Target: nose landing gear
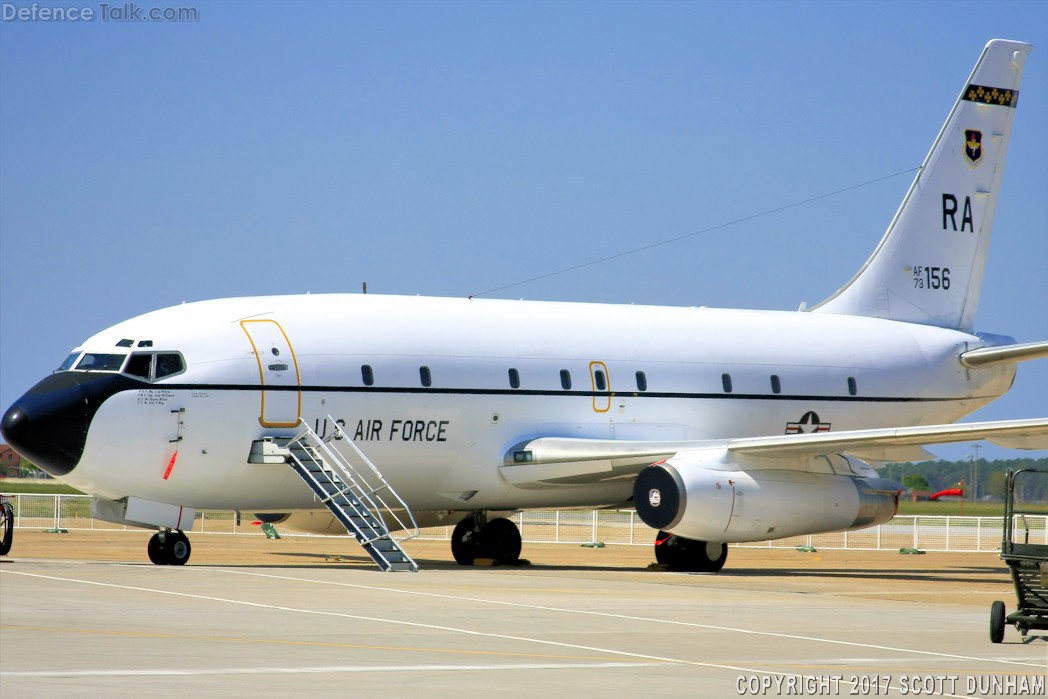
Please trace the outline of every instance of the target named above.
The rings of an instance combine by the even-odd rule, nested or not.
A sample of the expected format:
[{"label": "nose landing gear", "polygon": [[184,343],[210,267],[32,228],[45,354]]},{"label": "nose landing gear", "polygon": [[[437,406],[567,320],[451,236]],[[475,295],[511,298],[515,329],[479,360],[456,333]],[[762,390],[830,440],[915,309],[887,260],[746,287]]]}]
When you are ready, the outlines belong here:
[{"label": "nose landing gear", "polygon": [[191,556],[191,547],[189,539],[182,531],[162,529],[150,538],[147,548],[147,553],[151,562],[157,565],[185,565]]}]

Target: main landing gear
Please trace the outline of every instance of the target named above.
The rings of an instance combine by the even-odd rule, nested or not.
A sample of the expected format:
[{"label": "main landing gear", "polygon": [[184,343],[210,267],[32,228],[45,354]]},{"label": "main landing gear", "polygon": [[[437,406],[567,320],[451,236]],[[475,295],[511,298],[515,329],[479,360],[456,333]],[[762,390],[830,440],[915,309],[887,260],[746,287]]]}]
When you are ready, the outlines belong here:
[{"label": "main landing gear", "polygon": [[657,562],[668,567],[670,571],[683,572],[720,572],[727,558],[727,546],[723,543],[694,540],[659,531],[655,541],[655,553]]},{"label": "main landing gear", "polygon": [[471,514],[457,524],[451,536],[451,546],[454,559],[461,565],[473,565],[476,559],[493,559],[497,565],[514,565],[518,563],[521,551],[522,541],[520,532],[513,522],[504,518],[499,518],[488,521],[485,514],[480,511]]},{"label": "main landing gear", "polygon": [[15,523],[13,505],[3,500],[0,504],[0,556],[6,556],[10,551],[12,546],[14,525]]},{"label": "main landing gear", "polygon": [[185,565],[190,558],[191,546],[188,538],[182,531],[162,529],[150,538],[147,548],[148,556],[151,562],[157,565]]}]

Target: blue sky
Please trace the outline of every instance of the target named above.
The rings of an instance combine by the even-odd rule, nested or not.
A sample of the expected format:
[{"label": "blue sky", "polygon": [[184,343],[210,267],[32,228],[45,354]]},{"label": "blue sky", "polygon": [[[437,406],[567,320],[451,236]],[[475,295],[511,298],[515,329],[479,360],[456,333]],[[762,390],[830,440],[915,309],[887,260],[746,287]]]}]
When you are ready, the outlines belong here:
[{"label": "blue sky", "polygon": [[[235,295],[355,291],[367,280],[370,292],[465,296],[715,226],[918,166],[988,38],[1028,40],[1037,46],[1027,62],[978,323],[979,329],[1030,341],[1048,338],[1048,2],[654,3],[535,2],[197,3],[178,1],[200,11],[193,23],[0,22],[0,409],[8,406],[87,336],[122,319],[179,302]],[[875,247],[913,176],[905,175],[625,257],[496,292],[495,297],[784,309],[820,301],[847,280]],[[1044,416],[1048,401],[1048,361],[1025,363],[1011,392],[972,419]],[[971,449],[964,445],[934,449],[948,458],[963,458]],[[983,455],[1002,457],[1019,453],[987,448]]]}]

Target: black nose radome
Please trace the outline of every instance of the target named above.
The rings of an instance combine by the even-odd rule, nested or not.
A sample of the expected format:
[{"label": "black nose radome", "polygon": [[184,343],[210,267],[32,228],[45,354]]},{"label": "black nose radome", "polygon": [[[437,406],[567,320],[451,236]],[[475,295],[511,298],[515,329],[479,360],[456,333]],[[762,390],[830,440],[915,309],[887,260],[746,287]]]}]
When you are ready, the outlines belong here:
[{"label": "black nose radome", "polygon": [[109,397],[138,383],[125,377],[113,374],[91,374],[76,372],[59,372],[44,379],[26,393],[6,411],[0,423],[0,434],[17,452],[51,475],[60,476],[69,473],[78,463],[83,453],[90,424],[99,406]]}]

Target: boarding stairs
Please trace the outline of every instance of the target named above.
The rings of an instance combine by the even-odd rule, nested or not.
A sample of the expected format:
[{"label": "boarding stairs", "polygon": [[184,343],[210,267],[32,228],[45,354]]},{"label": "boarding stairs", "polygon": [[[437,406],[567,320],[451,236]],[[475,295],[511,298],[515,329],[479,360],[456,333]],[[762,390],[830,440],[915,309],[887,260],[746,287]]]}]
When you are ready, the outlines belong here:
[{"label": "boarding stairs", "polygon": [[[418,564],[400,547],[403,542],[419,535],[419,529],[411,510],[385,479],[374,464],[330,416],[327,424],[335,426],[335,431],[322,438],[303,420],[299,421],[299,432],[293,437],[261,439],[268,453],[283,456],[294,471],[310,488],[318,499],[356,539],[383,571],[418,571]],[[386,521],[387,516],[394,524],[399,536],[394,537]],[[350,457],[343,452],[342,446],[349,447]]]}]

